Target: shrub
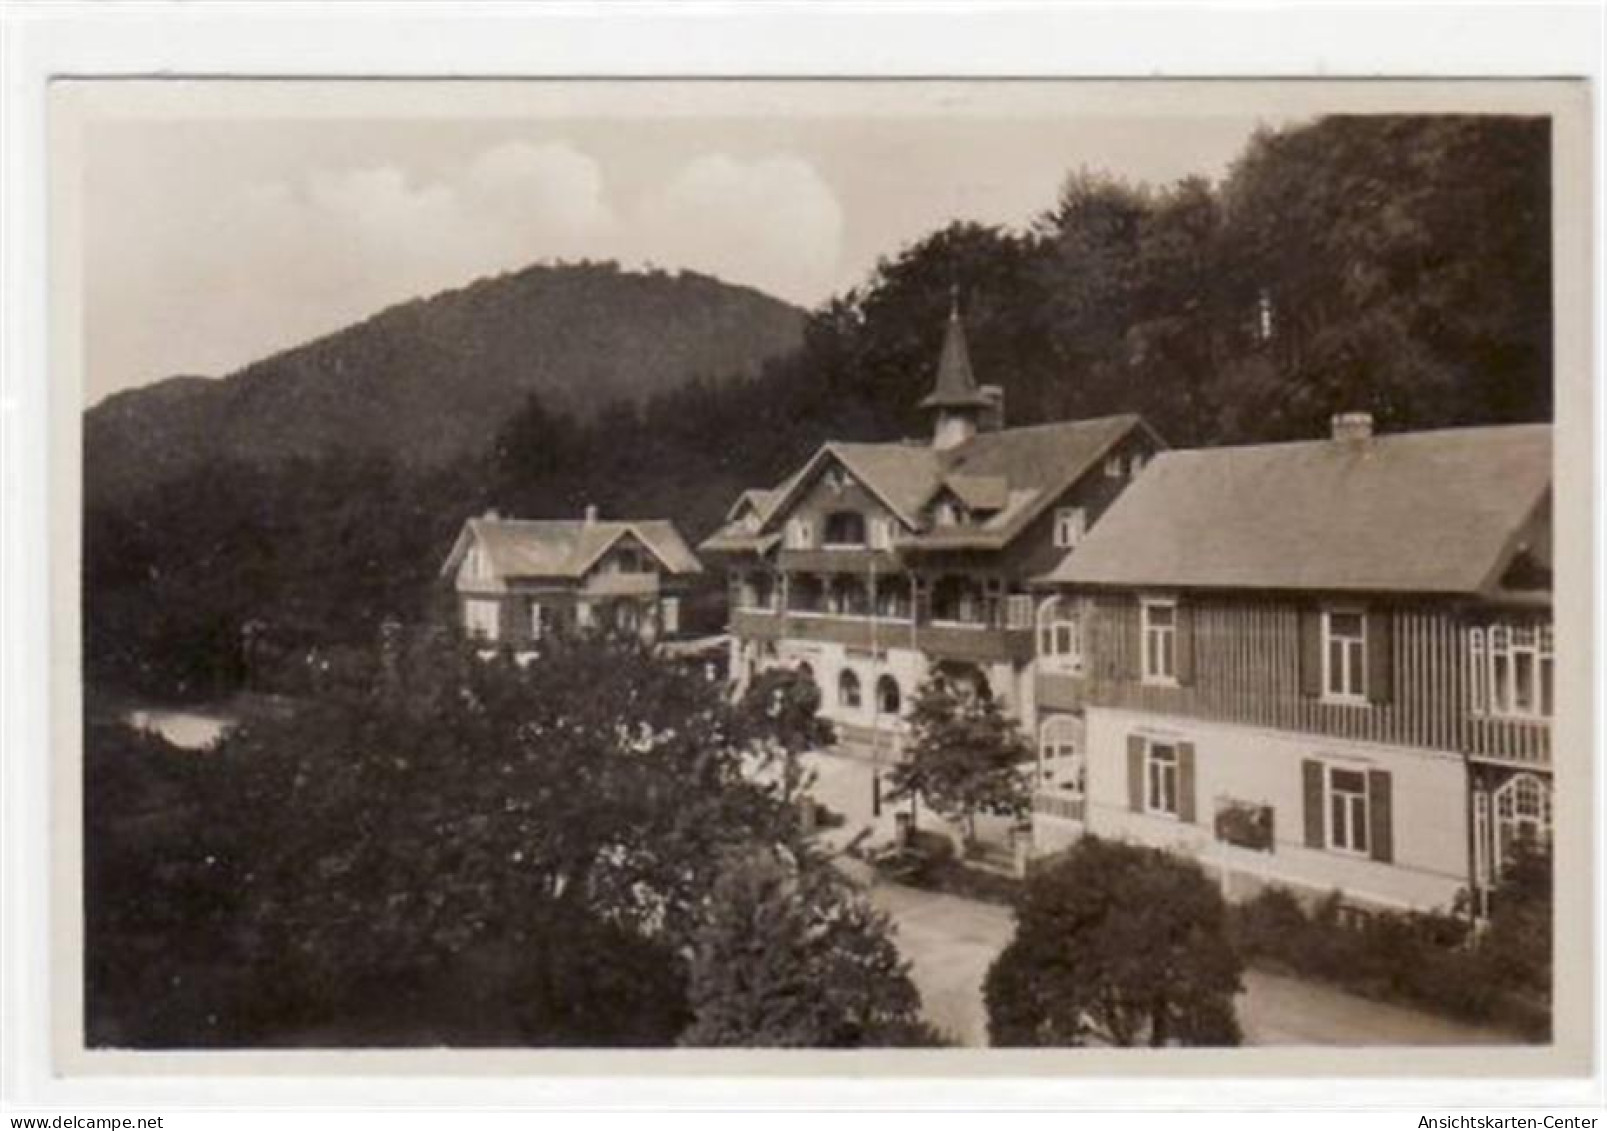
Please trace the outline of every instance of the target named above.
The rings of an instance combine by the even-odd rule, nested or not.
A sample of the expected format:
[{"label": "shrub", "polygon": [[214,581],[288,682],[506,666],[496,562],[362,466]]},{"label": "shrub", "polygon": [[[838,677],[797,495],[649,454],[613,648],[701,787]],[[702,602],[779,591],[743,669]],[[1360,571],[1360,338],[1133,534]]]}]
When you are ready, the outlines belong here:
[{"label": "shrub", "polygon": [[989,970],[984,987],[992,1043],[1003,1046],[1152,1045],[1234,1045],[1241,1039],[1232,1000],[1241,989],[1242,962],[1229,941],[1223,897],[1197,865],[1156,849],[1137,847],[1087,836],[1061,857],[1033,870],[1017,906],[1016,934]]}]

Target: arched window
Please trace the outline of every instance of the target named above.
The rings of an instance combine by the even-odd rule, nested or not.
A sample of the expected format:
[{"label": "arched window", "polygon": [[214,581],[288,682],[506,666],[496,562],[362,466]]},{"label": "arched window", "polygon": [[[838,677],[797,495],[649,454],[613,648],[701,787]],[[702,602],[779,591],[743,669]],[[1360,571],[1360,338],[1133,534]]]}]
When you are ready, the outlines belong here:
[{"label": "arched window", "polygon": [[1080,671],[1082,664],[1081,626],[1076,610],[1069,600],[1059,597],[1050,597],[1040,604],[1037,614],[1038,654],[1045,667],[1068,671]]},{"label": "arched window", "polygon": [[839,705],[845,708],[858,709],[861,705],[861,687],[859,677],[852,669],[845,668],[841,671],[838,681],[838,693]]},{"label": "arched window", "polygon": [[878,679],[876,687],[878,710],[881,715],[896,716],[900,713],[902,704],[901,699],[901,691],[897,682],[891,675],[884,674]]},{"label": "arched window", "polygon": [[1534,774],[1520,773],[1510,778],[1493,792],[1496,821],[1496,865],[1497,875],[1517,850],[1519,842],[1535,845],[1549,844],[1552,833],[1552,809],[1551,792],[1547,783]]},{"label": "arched window", "polygon": [[1049,715],[1039,727],[1039,770],[1041,782],[1063,791],[1073,797],[1083,797],[1086,787],[1086,760],[1084,752],[1084,726],[1081,720],[1069,715]]},{"label": "arched window", "polygon": [[825,522],[824,541],[827,546],[850,546],[858,547],[866,545],[866,526],[864,516],[854,511],[838,511],[828,515]]}]

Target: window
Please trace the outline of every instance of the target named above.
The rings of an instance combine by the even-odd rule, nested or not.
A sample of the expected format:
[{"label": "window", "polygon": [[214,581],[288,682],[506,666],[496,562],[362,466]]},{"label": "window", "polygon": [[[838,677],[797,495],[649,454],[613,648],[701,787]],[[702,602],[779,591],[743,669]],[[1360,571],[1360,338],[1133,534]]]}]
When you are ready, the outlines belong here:
[{"label": "window", "polygon": [[544,628],[550,624],[550,609],[536,602],[532,602],[530,606],[530,633],[533,640],[540,640],[544,633]]},{"label": "window", "polygon": [[965,577],[949,575],[939,578],[932,588],[932,616],[934,621],[964,624],[981,624],[983,603],[980,588],[974,580]]},{"label": "window", "polygon": [[1331,849],[1365,856],[1369,849],[1369,826],[1367,776],[1364,771],[1329,765],[1326,769],[1327,803],[1327,843]]},{"label": "window", "polygon": [[1475,709],[1500,717],[1527,718],[1550,718],[1554,709],[1554,664],[1552,627],[1548,624],[1529,623],[1491,626],[1470,631],[1470,652],[1473,669],[1472,688]]},{"label": "window", "polygon": [[863,547],[866,543],[866,527],[864,517],[856,511],[839,511],[828,515],[825,521],[824,540],[825,545],[831,547]]},{"label": "window", "polygon": [[788,549],[808,549],[813,547],[813,529],[809,520],[799,517],[795,517],[788,520],[786,527],[785,542]]},{"label": "window", "polygon": [[823,611],[825,606],[825,593],[822,579],[816,576],[807,574],[799,574],[790,576],[787,590],[788,610],[792,612],[807,613],[817,613]]},{"label": "window", "polygon": [[885,715],[896,716],[901,712],[901,691],[897,682],[892,676],[883,674],[878,680],[876,687],[878,713]]},{"label": "window", "polygon": [[1074,548],[1081,540],[1086,531],[1086,513],[1083,507],[1064,507],[1058,509],[1055,514],[1054,543],[1057,548],[1066,549]]},{"label": "window", "polygon": [[1069,715],[1049,715],[1039,728],[1039,769],[1042,780],[1077,798],[1084,796],[1086,785],[1086,762],[1083,749],[1082,723]]},{"label": "window", "polygon": [[1048,668],[1078,672],[1081,668],[1082,658],[1080,622],[1075,609],[1069,600],[1059,597],[1052,597],[1041,603],[1037,615],[1038,641],[1038,655]]},{"label": "window", "polygon": [[875,550],[890,550],[893,546],[897,531],[895,520],[884,518],[877,518],[872,520],[870,527],[870,547]]},{"label": "window", "polygon": [[1366,701],[1366,619],[1361,612],[1330,610],[1323,613],[1323,629],[1324,699],[1349,702]]},{"label": "window", "polygon": [[870,612],[868,587],[865,579],[855,576],[842,576],[832,578],[828,585],[827,596],[827,611],[835,615],[866,616]]},{"label": "window", "polygon": [[1148,812],[1173,816],[1178,816],[1178,752],[1175,744],[1151,742],[1147,744],[1146,759],[1146,808]]},{"label": "window", "polygon": [[648,571],[643,555],[634,547],[623,547],[617,551],[614,560],[614,567],[617,572],[625,574],[639,574]]},{"label": "window", "polygon": [[909,619],[911,610],[910,597],[910,587],[907,579],[900,577],[878,578],[877,584],[876,605],[877,616],[890,619],[905,620]]},{"label": "window", "polygon": [[761,573],[748,576],[744,583],[743,592],[744,607],[751,609],[767,611],[774,607],[775,591],[774,579],[770,574]]},{"label": "window", "polygon": [[859,678],[853,670],[844,668],[839,676],[838,685],[838,693],[839,705],[844,708],[857,709],[861,706],[861,687]]},{"label": "window", "polygon": [[577,627],[584,629],[591,628],[595,624],[593,608],[590,602],[581,601],[576,603],[575,610]]},{"label": "window", "polygon": [[945,499],[938,503],[934,512],[934,521],[937,526],[951,526],[958,525],[963,519],[961,508],[952,501]]},{"label": "window", "polygon": [[1033,598],[1027,594],[1009,594],[1005,599],[1006,627],[1013,630],[1029,630],[1033,627],[1034,619]]},{"label": "window", "polygon": [[666,634],[675,634],[679,632],[679,598],[671,596],[663,598],[660,605],[662,629]]},{"label": "window", "polygon": [[1496,849],[1496,866],[1498,876],[1503,865],[1511,860],[1520,842],[1535,846],[1549,843],[1552,832],[1552,804],[1550,787],[1536,775],[1519,773],[1507,780],[1494,793],[1497,828]]},{"label": "window", "polygon": [[498,621],[499,603],[493,600],[467,599],[464,603],[464,626],[469,635],[477,638],[495,641],[498,636]]},{"label": "window", "polygon": [[1142,624],[1143,678],[1146,682],[1163,683],[1176,683],[1176,631],[1177,611],[1176,602],[1171,600],[1144,600],[1142,607]]}]

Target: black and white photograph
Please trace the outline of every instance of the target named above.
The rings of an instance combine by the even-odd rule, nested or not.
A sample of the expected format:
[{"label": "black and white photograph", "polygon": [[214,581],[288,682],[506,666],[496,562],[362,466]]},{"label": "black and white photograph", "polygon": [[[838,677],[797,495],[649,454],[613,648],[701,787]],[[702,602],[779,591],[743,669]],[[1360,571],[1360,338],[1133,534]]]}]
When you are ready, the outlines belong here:
[{"label": "black and white photograph", "polygon": [[1290,1055],[1447,1075],[1589,1072],[1595,978],[1592,381],[1574,250],[1589,229],[1587,89],[1577,81],[1355,83],[912,79],[101,80],[63,80],[50,93],[53,315],[72,489],[52,516],[68,663],[52,661],[54,801],[54,1024],[75,1065],[137,1065],[150,1054],[621,1053],[736,1071],[853,1050],[858,1067],[1027,1064],[1031,1073],[1145,1072],[1207,1049],[1226,1073],[1280,1071]]}]

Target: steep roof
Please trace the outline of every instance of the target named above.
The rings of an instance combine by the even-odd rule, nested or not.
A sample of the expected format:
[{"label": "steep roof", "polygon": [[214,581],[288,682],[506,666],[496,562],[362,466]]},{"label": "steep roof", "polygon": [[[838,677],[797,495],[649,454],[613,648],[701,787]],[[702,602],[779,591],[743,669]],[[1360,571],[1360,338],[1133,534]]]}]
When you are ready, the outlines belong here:
[{"label": "steep roof", "polygon": [[620,539],[630,534],[643,544],[672,575],[700,573],[702,567],[671,521],[660,520],[525,520],[484,517],[468,519],[442,569],[442,577],[454,575],[469,547],[477,542],[484,548],[492,571],[498,578],[579,578]]},{"label": "steep roof", "polygon": [[976,525],[935,528],[905,542],[911,549],[998,549],[1009,543],[1131,431],[1149,428],[1136,413],[980,433],[945,453],[945,477],[1003,479],[1009,486],[1004,508],[985,521]]},{"label": "steep roof", "polygon": [[920,408],[986,408],[991,404],[978,387],[972,369],[962,323],[957,308],[951,311],[946,327],[944,339],[933,389],[920,403]]},{"label": "steep roof", "polygon": [[776,529],[794,498],[812,481],[815,470],[834,458],[914,531],[919,528],[922,509],[945,487],[974,509],[995,512],[976,525],[937,528],[904,536],[898,542],[899,549],[993,549],[1002,548],[1133,429],[1147,427],[1138,415],[1123,415],[979,433],[956,447],[941,451],[919,443],[827,443],[793,476],[769,493],[759,531],[745,529],[735,517],[699,547],[708,552],[765,552],[775,545]]},{"label": "steep roof", "polygon": [[1516,547],[1517,539],[1549,498],[1552,470],[1552,431],[1549,425],[1513,425],[1399,434],[1347,441],[1320,441],[1160,453],[1045,582],[1130,587],[1210,587],[1336,591],[1477,594],[1492,586]]}]

